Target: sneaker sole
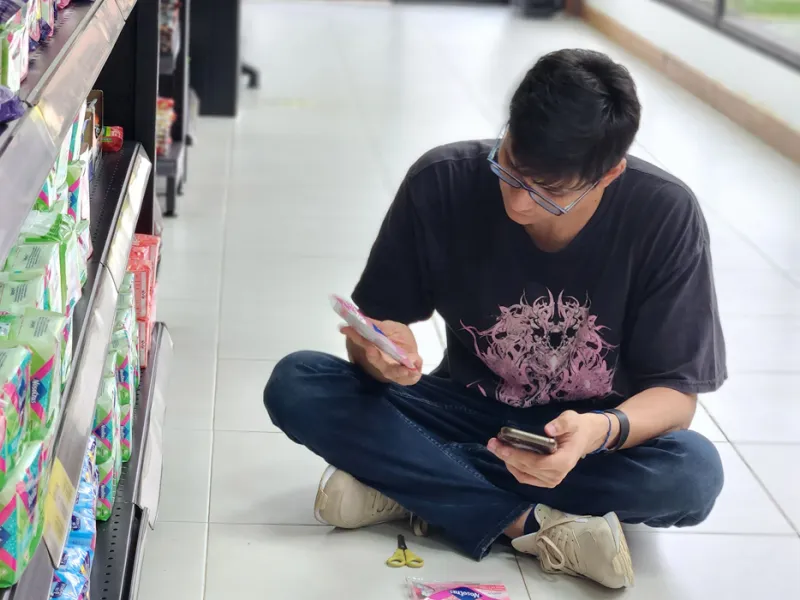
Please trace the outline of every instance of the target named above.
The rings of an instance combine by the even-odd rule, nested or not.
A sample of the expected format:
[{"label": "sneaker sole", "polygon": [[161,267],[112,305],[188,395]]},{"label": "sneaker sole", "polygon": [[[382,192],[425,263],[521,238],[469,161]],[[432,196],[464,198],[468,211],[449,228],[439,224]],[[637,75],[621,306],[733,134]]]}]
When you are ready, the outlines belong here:
[{"label": "sneaker sole", "polygon": [[317,494],[315,500],[314,512],[315,518],[318,522],[324,525],[330,525],[321,515],[322,506],[324,498],[324,489],[330,479],[336,473],[337,468],[332,466],[328,466],[321,477]]},{"label": "sneaker sole", "polygon": [[624,532],[621,524],[616,514],[612,512],[603,517],[609,525],[615,540],[617,548],[617,554],[613,557],[612,563],[616,572],[624,577],[624,581],[623,587],[632,587],[634,583],[634,576],[631,556]]}]

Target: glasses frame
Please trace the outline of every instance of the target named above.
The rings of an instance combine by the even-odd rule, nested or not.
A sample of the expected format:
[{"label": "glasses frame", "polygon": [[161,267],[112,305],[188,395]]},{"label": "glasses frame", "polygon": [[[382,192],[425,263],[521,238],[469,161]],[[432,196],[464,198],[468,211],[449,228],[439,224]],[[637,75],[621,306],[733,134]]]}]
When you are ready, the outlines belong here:
[{"label": "glasses frame", "polygon": [[501,132],[494,146],[487,157],[492,172],[501,180],[510,186],[516,189],[523,189],[527,191],[536,204],[550,213],[555,216],[561,216],[567,214],[597,186],[599,182],[594,183],[567,206],[563,207],[540,193],[526,184],[521,180],[502,166],[496,159],[500,147],[507,134],[508,126],[506,125]]}]

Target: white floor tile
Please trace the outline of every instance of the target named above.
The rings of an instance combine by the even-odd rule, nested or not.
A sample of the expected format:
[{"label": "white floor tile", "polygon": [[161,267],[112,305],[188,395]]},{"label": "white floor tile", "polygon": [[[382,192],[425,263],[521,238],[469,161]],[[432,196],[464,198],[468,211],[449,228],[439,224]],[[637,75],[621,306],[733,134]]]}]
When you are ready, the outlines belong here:
[{"label": "white floor tile", "polygon": [[696,527],[677,529],[673,531],[690,534],[701,533],[750,534],[764,533],[773,534],[790,534],[794,533],[791,527],[747,466],[736,453],[730,444],[716,443],[722,459],[725,477],[723,490],[707,520]]},{"label": "white floor tile", "polygon": [[[688,536],[636,531],[627,534],[635,572],[635,586],[623,593],[625,599],[658,600],[706,600],[711,597],[737,599],[766,596],[776,598],[794,598],[800,594],[800,580],[797,576],[797,566],[800,562],[800,540],[796,537],[709,535]],[[618,592],[612,592],[589,582],[565,576],[544,574],[534,559],[520,556],[520,564],[532,599],[566,600],[575,598],[604,599],[621,597]]]},{"label": "white floor tile", "polygon": [[[333,531],[326,527],[250,526],[212,524],[210,529],[208,574],[206,600],[220,600],[249,594],[265,585],[276,594],[299,600],[310,600],[322,597],[341,598],[406,598],[405,581],[407,577],[421,577],[435,581],[454,580],[501,581],[509,588],[511,599],[520,600],[528,597],[519,569],[511,551],[497,549],[479,564],[457,553],[433,538],[415,538],[406,528],[386,526],[357,531]],[[426,561],[424,567],[418,570],[388,568],[383,562],[396,550],[396,535],[404,532],[409,546]]]},{"label": "white floor tile", "polygon": [[727,441],[724,434],[713,420],[705,408],[699,403],[690,429],[699,433],[713,442],[723,442]]},{"label": "white floor tile", "polygon": [[800,389],[800,374],[760,373],[734,373],[719,391],[702,396],[703,404],[732,442],[800,443],[800,406],[796,390]]},{"label": "white floor tile", "polygon": [[164,433],[164,459],[158,520],[169,522],[186,522],[205,523],[208,519],[209,493],[212,446],[212,432],[199,430],[169,430]]},{"label": "white floor tile", "polygon": [[289,524],[298,525],[317,525],[313,508],[319,480],[326,466],[324,461],[279,433],[264,433],[217,431],[215,435],[210,519],[212,523]]},{"label": "white floor tile", "polygon": [[274,361],[240,360],[220,360],[218,366],[214,424],[214,430],[275,432],[279,431],[271,422],[263,404],[263,391],[275,364]]},{"label": "white floor tile", "polygon": [[790,445],[777,444],[771,445],[739,444],[737,448],[747,463],[794,525],[795,529],[800,533],[800,478],[796,476],[797,470],[800,463],[800,444]]},{"label": "white floor tile", "polygon": [[205,587],[206,546],[208,525],[204,523],[190,523],[162,522],[157,524],[156,530],[148,531],[138,597],[144,600],[203,600]]},{"label": "white floor tile", "polygon": [[189,348],[178,347],[169,376],[165,421],[164,425],[166,429],[184,429],[211,430],[213,421],[216,363],[215,354],[193,354]]}]

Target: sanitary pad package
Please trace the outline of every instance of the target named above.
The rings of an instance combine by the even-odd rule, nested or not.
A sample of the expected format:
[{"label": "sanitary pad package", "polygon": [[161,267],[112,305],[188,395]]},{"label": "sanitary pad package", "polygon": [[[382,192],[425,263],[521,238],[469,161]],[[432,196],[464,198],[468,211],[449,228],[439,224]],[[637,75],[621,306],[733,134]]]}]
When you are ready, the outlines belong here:
[{"label": "sanitary pad package", "polygon": [[31,381],[27,430],[27,439],[43,441],[51,431],[56,416],[60,410],[61,388],[61,338],[66,318],[58,313],[26,309],[11,334],[14,341],[27,347],[32,353],[30,372]]},{"label": "sanitary pad package", "polygon": [[107,357],[96,405],[95,411],[94,434],[97,440],[97,464],[104,463],[113,455],[115,442],[119,443],[120,426],[119,421],[119,403],[116,373],[117,352],[110,352]]},{"label": "sanitary pad package", "polygon": [[76,235],[74,222],[69,218],[57,213],[32,211],[28,216],[22,227],[20,236],[27,243],[58,242],[61,272],[61,280],[63,304],[65,312],[68,316],[81,296],[81,280],[85,278],[80,271],[87,269],[81,258]]},{"label": "sanitary pad package", "polygon": [[6,314],[19,315],[27,308],[43,309],[45,304],[45,291],[46,287],[44,274],[40,272],[30,272],[25,274],[13,273],[0,273],[0,314]]},{"label": "sanitary pad package", "polygon": [[17,345],[13,342],[3,341],[0,345],[0,487],[7,482],[23,451],[28,411],[27,405],[30,392],[30,374],[31,352],[26,347]]},{"label": "sanitary pad package", "polygon": [[55,174],[52,170],[46,178],[44,183],[34,204],[34,210],[42,211],[46,211],[51,209],[57,200],[58,191],[58,187],[55,181]]},{"label": "sanitary pad package", "polygon": [[446,582],[432,582],[415,579],[407,579],[410,600],[511,600],[506,587],[503,583]]},{"label": "sanitary pad package", "polygon": [[43,474],[43,446],[40,442],[27,446],[16,468],[10,472],[6,483],[0,490],[0,587],[7,587],[16,583],[27,566],[39,542],[40,528],[43,507],[39,497],[41,490],[40,481]]},{"label": "sanitary pad package", "polygon": [[75,161],[68,164],[66,176],[69,197],[68,204],[68,214],[73,217],[75,223],[89,219],[89,215],[84,213],[85,206],[88,206],[88,197],[90,192],[88,178],[88,164],[82,161]]},{"label": "sanitary pad package", "polygon": [[60,256],[58,243],[53,242],[20,244],[12,248],[6,261],[4,270],[9,275],[0,275],[1,280],[23,281],[41,275],[44,282],[44,287],[41,300],[37,300],[34,307],[57,312],[64,312]]},{"label": "sanitary pad package", "polygon": [[132,447],[133,408],[136,391],[133,385],[134,381],[133,368],[131,356],[131,339],[125,330],[116,330],[112,335],[110,351],[116,354],[116,374],[118,397],[120,412],[120,432],[121,456],[123,463],[130,459]]},{"label": "sanitary pad package", "polygon": [[53,581],[51,585],[50,598],[54,600],[89,600],[89,578],[80,575],[73,572],[58,569],[54,572]]}]

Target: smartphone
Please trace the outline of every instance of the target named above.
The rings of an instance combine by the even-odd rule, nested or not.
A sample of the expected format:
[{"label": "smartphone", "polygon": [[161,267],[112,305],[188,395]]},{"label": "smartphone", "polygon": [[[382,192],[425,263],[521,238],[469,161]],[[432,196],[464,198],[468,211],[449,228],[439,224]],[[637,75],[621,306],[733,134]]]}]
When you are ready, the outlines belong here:
[{"label": "smartphone", "polygon": [[516,448],[541,454],[553,454],[557,449],[557,443],[555,439],[534,434],[510,427],[503,427],[497,436],[497,440]]},{"label": "smartphone", "polygon": [[416,367],[404,351],[395,344],[373,323],[362,313],[354,303],[336,295],[330,295],[331,305],[336,313],[350,326],[354,328],[360,335],[396,361],[409,369],[416,370]]}]

